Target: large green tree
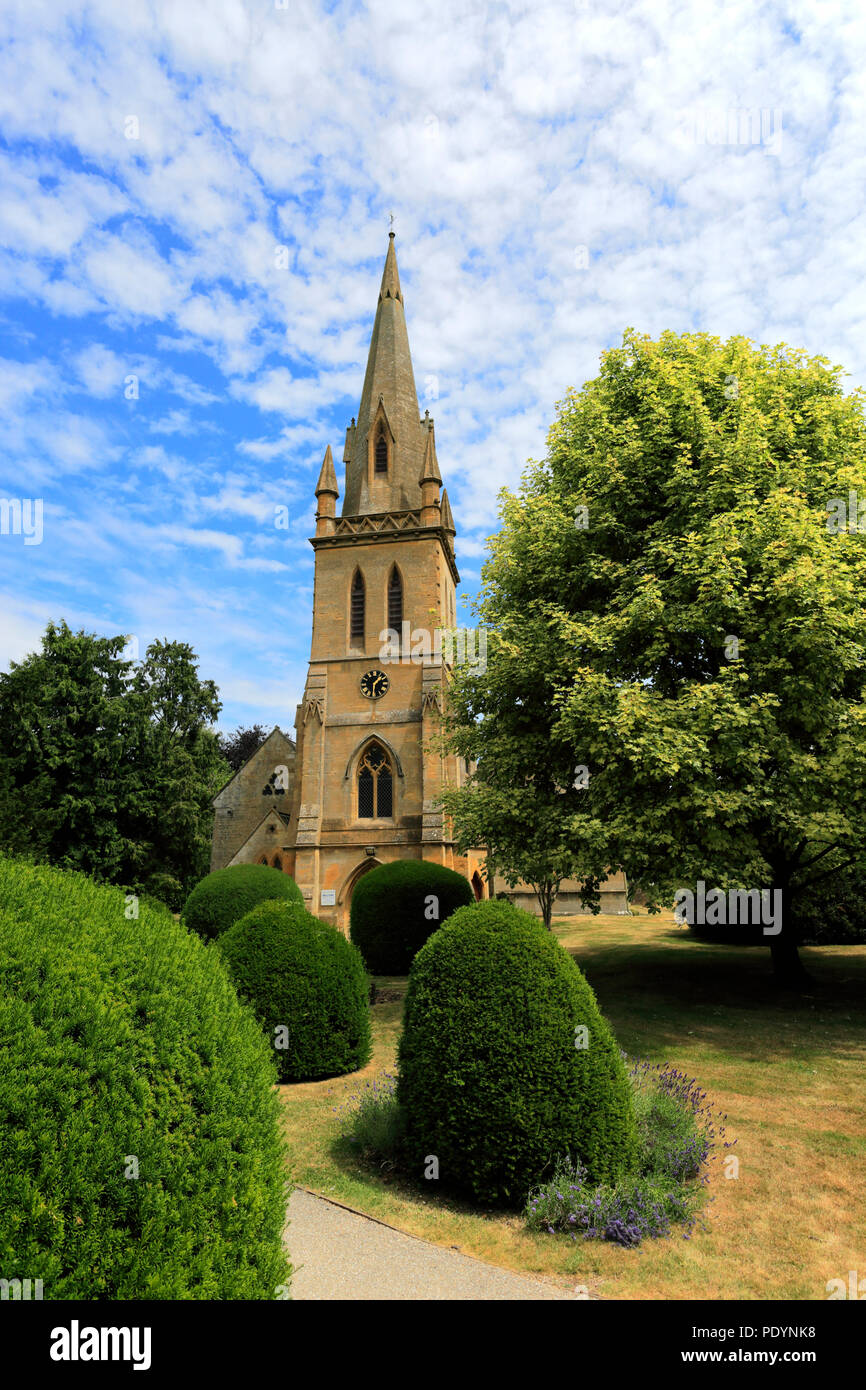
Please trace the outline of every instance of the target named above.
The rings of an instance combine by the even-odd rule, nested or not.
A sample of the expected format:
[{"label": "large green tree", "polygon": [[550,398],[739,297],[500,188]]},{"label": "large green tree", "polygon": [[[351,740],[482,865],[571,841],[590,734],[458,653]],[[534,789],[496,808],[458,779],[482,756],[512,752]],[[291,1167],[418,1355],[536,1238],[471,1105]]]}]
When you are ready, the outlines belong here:
[{"label": "large green tree", "polygon": [[[762,889],[782,892],[782,932],[768,938],[778,979],[797,984],[804,976],[797,949],[811,888],[866,860],[863,763],[866,750],[866,535],[860,529],[860,503],[866,513],[866,424],[861,392],[845,393],[839,367],[784,346],[757,348],[745,339],[665,333],[657,343],[629,330],[621,347],[604,354],[599,376],[561,402],[543,461],[529,466],[518,494],[502,496],[502,526],[485,567],[477,613],[489,630],[487,670],[457,667],[452,686],[452,746],[480,759],[478,779],[485,778],[485,747],[497,734],[512,748],[515,794],[529,823],[536,788],[546,811],[559,806],[557,842],[571,840],[597,875],[621,867],[654,906],[671,903],[676,888]],[[549,796],[551,783],[567,788],[567,769],[584,764],[588,771],[592,815],[575,804],[573,793]],[[448,799],[457,823],[472,816],[472,782]]]},{"label": "large green tree", "polygon": [[103,637],[72,630],[64,623],[48,625],[40,650],[0,675],[0,847],[61,866],[80,869],[100,879],[175,899],[206,871],[212,814],[210,800],[229,772],[211,728],[221,707],[214,682],[199,680],[193,649],[182,643],[154,642],[138,664],[127,659],[125,636]]}]

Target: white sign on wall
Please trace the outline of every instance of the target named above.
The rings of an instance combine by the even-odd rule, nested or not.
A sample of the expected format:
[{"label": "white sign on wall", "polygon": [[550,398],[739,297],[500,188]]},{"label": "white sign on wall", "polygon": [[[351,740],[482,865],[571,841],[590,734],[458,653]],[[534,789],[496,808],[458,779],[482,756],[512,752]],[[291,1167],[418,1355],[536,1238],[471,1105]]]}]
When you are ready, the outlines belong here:
[{"label": "white sign on wall", "polygon": [[321,892],[321,906],[331,906],[335,905],[336,897],[335,889],[327,890],[323,889]]}]

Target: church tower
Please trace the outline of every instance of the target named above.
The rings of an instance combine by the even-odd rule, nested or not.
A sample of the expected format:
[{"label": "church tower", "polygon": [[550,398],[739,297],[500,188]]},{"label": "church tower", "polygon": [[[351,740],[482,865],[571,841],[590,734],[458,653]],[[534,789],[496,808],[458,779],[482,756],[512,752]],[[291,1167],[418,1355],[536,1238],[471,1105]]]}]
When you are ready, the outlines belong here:
[{"label": "church tower", "polygon": [[[294,743],[277,727],[216,796],[211,869],[256,861],[293,875],[312,914],[347,931],[352,892],[359,878],[376,865],[400,859],[427,859],[465,874],[478,897],[489,896],[481,850],[460,857],[438,802],[444,783],[458,786],[467,778],[464,764],[456,755],[440,756],[435,743],[449,681],[451,646],[440,634],[456,628],[455,526],[437,460],[433,419],[419,410],[394,243],[391,233],[378,300],[358,413],[345,432],[343,505],[338,516],[339,487],[331,447],[326,449],[316,488],[315,565],[311,655],[302,703],[297,706]],[[628,913],[627,884],[618,872],[602,886],[602,911]],[[530,884],[510,886],[497,877],[492,885],[528,911],[539,912]],[[559,913],[583,912],[578,883],[565,879],[556,902]],[[459,637],[453,655],[462,660]]]},{"label": "church tower", "polygon": [[420,416],[392,231],[382,277],[358,414],[347,428],[344,451],[345,482],[342,508],[337,516],[338,486],[330,445],[326,450],[316,490],[315,576],[311,655],[305,690],[296,718],[296,753],[290,826],[295,835],[293,873],[314,914],[346,929],[352,890],[359,877],[377,864],[407,857],[431,860],[466,874],[480,896],[488,891],[479,873],[482,855],[457,856],[437,800],[444,781],[460,784],[463,765],[455,755],[443,759],[433,745],[447,687],[449,663],[447,642],[443,656],[441,632],[456,625],[455,528],[437,460],[433,419]]}]

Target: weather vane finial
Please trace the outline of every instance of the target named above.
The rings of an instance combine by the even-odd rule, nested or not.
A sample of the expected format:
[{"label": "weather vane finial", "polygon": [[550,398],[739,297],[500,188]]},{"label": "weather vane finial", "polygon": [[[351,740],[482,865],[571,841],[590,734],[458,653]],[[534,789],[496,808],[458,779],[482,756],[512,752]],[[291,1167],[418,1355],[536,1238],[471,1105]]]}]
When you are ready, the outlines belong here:
[{"label": "weather vane finial", "polygon": [[389,212],[389,233],[393,233],[393,227],[395,218],[393,212]]}]

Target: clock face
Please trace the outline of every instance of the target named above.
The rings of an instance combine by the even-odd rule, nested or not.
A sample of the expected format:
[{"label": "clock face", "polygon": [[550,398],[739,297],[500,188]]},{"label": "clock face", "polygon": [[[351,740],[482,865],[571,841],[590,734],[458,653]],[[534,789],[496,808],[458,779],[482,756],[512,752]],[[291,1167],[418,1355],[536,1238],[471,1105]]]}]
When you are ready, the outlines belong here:
[{"label": "clock face", "polygon": [[369,699],[379,699],[387,693],[390,684],[389,677],[382,671],[375,668],[364,673],[360,682],[360,688],[362,695]]}]

